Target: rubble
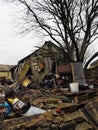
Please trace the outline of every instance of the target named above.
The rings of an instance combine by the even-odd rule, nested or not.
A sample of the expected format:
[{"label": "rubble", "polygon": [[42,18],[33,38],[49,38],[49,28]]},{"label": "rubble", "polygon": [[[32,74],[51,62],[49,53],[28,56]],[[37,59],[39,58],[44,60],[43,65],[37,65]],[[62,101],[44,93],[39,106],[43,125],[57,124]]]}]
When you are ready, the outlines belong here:
[{"label": "rubble", "polygon": [[[24,129],[24,130],[28,129],[37,130],[39,129],[44,130],[48,129],[52,130],[50,129],[56,130],[54,129],[58,130],[60,129],[61,130],[66,129],[75,130],[73,129],[80,130],[85,130],[89,129],[94,130],[92,126],[87,122],[83,116],[85,116],[80,112],[76,112],[69,114],[63,114],[63,113],[59,115],[54,112],[55,111],[49,111],[51,112],[47,112],[42,115],[28,117],[22,118],[24,117],[18,118],[20,119],[8,120],[4,121],[4,124],[5,128],[12,129]],[[9,124],[11,121],[12,125]]]},{"label": "rubble", "polygon": [[[0,93],[0,104],[4,103],[2,108],[0,105],[0,114],[3,118],[0,117],[0,129],[2,130],[7,128],[7,130],[18,130],[16,129],[23,130],[66,130],[98,130],[98,123],[97,116],[98,112],[97,108],[98,100],[98,86],[94,84],[90,84],[89,82],[86,82],[85,75],[81,63],[68,63],[58,64],[56,55],[58,48],[54,52],[50,53],[50,49],[48,47],[46,43],[45,46],[37,51],[18,62],[18,65],[12,69],[13,77],[13,81],[11,85],[7,84],[1,89],[3,93]],[[74,83],[73,90],[72,92],[70,84]],[[10,108],[8,114],[6,110],[9,105]],[[6,106],[4,102],[8,102],[8,106]],[[76,88],[77,87],[77,91]]]},{"label": "rubble", "polygon": [[[81,108],[85,108],[84,106],[94,99],[93,98],[97,96],[98,92],[98,90],[97,88],[89,90],[83,91],[76,93],[71,93],[70,90],[62,88],[54,88],[56,87],[50,88],[39,88],[41,87],[34,89],[27,88],[22,91],[19,87],[18,90],[14,92],[14,91],[12,92],[24,102],[27,103],[29,103],[31,107],[32,105],[40,109],[42,109],[46,111],[46,113],[29,116],[22,117],[24,116],[14,111],[13,110],[5,120],[4,118],[3,126],[9,130],[13,130],[17,129],[24,130],[28,129],[37,130],[47,130],[45,129],[54,130],[61,130],[65,129],[74,130],[86,130],[90,129],[92,130],[96,129],[97,130],[96,128],[91,122],[85,114],[86,113],[82,111]],[[74,95],[80,96],[79,97],[79,98],[84,96],[84,99],[82,100],[78,99],[80,101],[78,102],[73,101],[74,97]],[[12,95],[8,94],[6,98],[12,97]],[[87,100],[84,101],[85,97],[85,93],[86,94]],[[15,113],[12,115],[13,111]],[[91,93],[92,94],[94,95],[92,97]],[[11,121],[11,125],[9,125],[10,123]],[[87,94],[88,92],[88,96]],[[95,94],[96,92],[96,96]]]}]

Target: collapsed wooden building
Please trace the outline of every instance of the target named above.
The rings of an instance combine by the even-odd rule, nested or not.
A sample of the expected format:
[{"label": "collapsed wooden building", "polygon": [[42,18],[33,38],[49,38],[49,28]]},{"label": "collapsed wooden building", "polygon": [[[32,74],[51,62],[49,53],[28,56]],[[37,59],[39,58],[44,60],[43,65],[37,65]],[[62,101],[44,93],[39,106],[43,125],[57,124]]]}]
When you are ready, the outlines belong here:
[{"label": "collapsed wooden building", "polygon": [[[11,69],[12,77],[14,82],[12,85],[8,86],[4,89],[5,93],[5,99],[10,105],[12,110],[13,111],[9,113],[9,116],[4,119],[2,123],[3,127],[2,128],[10,130],[18,129],[23,130],[31,129],[34,130],[90,130],[97,130],[98,128],[98,122],[97,118],[98,112],[98,105],[97,107],[98,99],[98,86],[90,86],[86,81],[85,76],[82,65],[81,63],[70,63],[68,57],[67,52],[64,56],[62,49],[52,43],[53,42],[47,41],[43,46],[32,53],[18,62],[18,64],[12,68]],[[28,112],[30,107],[32,107],[33,106],[46,111],[42,114],[35,114],[34,116],[34,113],[29,116],[26,116]],[[78,84],[74,86],[74,90],[71,90],[70,83],[78,83]],[[23,105],[24,106],[25,105],[26,114],[25,115],[23,107],[19,108]],[[14,104],[13,102],[15,98],[16,102]],[[17,105],[18,102],[20,105],[18,108]],[[13,125],[10,125],[10,121],[11,123]]]},{"label": "collapsed wooden building", "polygon": [[39,48],[35,51],[26,57],[19,61],[17,65],[11,69],[12,74],[14,81],[20,80],[27,76],[27,77],[30,75],[34,76],[32,78],[36,81],[34,82],[38,81],[36,82],[41,82],[45,75],[46,75],[50,73],[56,73],[57,71],[57,65],[64,64],[69,62],[68,59],[67,52],[65,56],[64,57],[62,49],[51,42],[49,41],[48,41],[40,48]]},{"label": "collapsed wooden building", "polygon": [[38,83],[42,82],[42,81],[46,75],[51,74],[49,73],[58,74],[62,76],[65,76],[66,80],[66,83],[75,82],[79,81],[79,84],[85,84],[85,77],[82,65],[81,63],[70,63],[68,57],[67,53],[64,54],[61,48],[52,43],[53,42],[48,41],[40,48],[39,48],[35,51],[26,57],[19,61],[17,65],[11,69],[13,79],[15,80],[13,81],[20,81],[26,78],[27,76],[28,81],[29,83],[29,79],[28,78],[32,78],[30,79],[34,80],[34,83]]}]

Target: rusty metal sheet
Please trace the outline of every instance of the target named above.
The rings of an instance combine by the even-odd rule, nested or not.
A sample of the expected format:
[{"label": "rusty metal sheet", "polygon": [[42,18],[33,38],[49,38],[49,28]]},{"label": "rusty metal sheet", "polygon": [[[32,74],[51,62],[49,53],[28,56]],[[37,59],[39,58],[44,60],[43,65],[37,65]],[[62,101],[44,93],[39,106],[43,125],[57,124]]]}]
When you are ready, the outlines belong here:
[{"label": "rusty metal sheet", "polygon": [[61,74],[62,73],[66,74],[71,73],[71,65],[69,64],[65,65],[63,65],[57,66],[57,73]]}]

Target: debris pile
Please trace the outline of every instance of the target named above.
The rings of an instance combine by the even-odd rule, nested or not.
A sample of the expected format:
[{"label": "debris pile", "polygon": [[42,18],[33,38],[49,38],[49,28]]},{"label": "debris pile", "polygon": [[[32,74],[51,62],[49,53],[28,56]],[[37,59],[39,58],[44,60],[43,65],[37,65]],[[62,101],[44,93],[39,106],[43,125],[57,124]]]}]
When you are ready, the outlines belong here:
[{"label": "debris pile", "polygon": [[[54,130],[61,130],[65,129],[80,130],[86,130],[90,129],[93,130],[98,128],[91,122],[90,117],[88,120],[88,115],[85,114],[85,105],[88,104],[89,106],[89,102],[97,98],[98,94],[98,90],[96,86],[91,87],[87,85],[82,86],[81,84],[79,87],[79,91],[77,92],[71,92],[70,87],[65,87],[64,84],[65,81],[60,82],[60,87],[58,84],[58,78],[55,77],[54,74],[49,74],[49,78],[46,78],[47,76],[42,80],[41,86],[31,87],[31,85],[32,79],[30,83],[26,78],[25,80],[28,84],[27,83],[25,88],[22,84],[25,82],[24,81],[23,79],[23,82],[17,82],[7,87],[5,87],[5,100],[9,103],[10,107],[10,112],[7,116],[6,114],[4,121],[3,119],[3,126],[4,128],[8,127],[8,130],[13,129],[19,129],[24,130],[28,129],[37,130],[47,130],[45,129]],[[66,79],[60,77],[60,80],[64,80]],[[11,121],[12,125],[9,125]],[[88,107],[87,111],[90,108]]]},{"label": "debris pile", "polygon": [[[18,65],[11,69],[13,79],[11,81],[9,86],[9,82],[6,82],[6,85],[1,89],[0,87],[0,129],[15,130],[19,129],[20,130],[28,130],[26,129],[35,130],[91,130],[98,130],[98,122],[97,118],[98,112],[97,108],[98,100],[98,86],[93,84],[88,84],[86,81],[82,65],[81,63],[66,63],[59,64],[61,59],[59,60],[57,55],[58,49],[56,46],[55,50],[53,45],[51,48],[49,45],[45,44],[43,48],[38,49],[37,51],[25,58],[18,62]],[[52,51],[53,48],[55,52]]]}]

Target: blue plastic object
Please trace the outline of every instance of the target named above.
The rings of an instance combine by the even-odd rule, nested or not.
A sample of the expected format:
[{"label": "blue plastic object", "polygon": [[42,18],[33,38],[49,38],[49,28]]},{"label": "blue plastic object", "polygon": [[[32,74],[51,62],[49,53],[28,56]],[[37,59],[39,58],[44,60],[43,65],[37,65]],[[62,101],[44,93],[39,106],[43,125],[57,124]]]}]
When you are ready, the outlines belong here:
[{"label": "blue plastic object", "polygon": [[10,106],[6,101],[4,104],[0,104],[0,106],[4,106],[6,110],[5,116],[8,116],[10,113]]}]

